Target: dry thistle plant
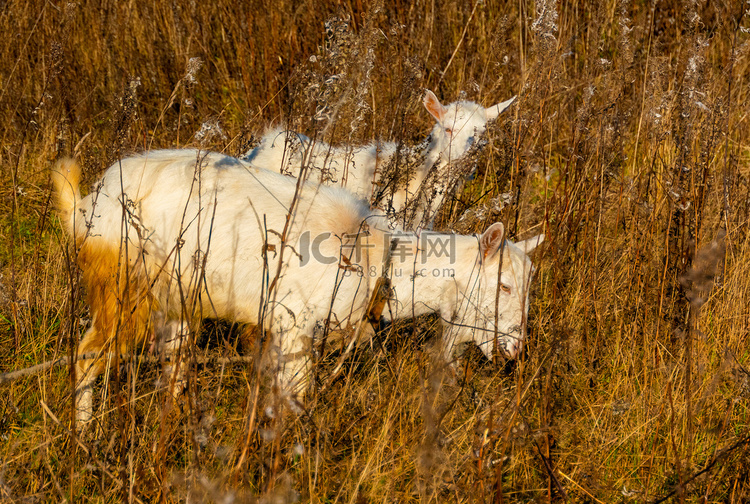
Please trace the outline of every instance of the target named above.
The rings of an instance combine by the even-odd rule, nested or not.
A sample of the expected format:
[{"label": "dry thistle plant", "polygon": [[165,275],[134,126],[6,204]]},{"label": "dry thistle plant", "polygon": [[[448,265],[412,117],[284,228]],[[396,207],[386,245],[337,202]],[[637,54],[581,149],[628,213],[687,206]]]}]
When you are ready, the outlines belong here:
[{"label": "dry thistle plant", "polygon": [[687,299],[696,310],[700,310],[705,304],[711,291],[723,273],[724,267],[726,250],[725,239],[726,234],[722,229],[715,239],[703,247],[699,248],[692,262],[691,268],[679,278],[680,283],[686,292]]}]

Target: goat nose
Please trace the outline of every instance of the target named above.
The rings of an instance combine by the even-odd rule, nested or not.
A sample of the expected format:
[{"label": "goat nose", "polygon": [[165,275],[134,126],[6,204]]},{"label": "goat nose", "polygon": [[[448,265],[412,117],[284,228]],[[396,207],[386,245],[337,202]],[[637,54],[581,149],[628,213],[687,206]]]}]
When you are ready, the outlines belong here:
[{"label": "goat nose", "polygon": [[504,350],[507,358],[512,360],[518,358],[521,352],[523,347],[523,343],[521,339],[517,337],[510,337],[505,340],[504,346]]}]

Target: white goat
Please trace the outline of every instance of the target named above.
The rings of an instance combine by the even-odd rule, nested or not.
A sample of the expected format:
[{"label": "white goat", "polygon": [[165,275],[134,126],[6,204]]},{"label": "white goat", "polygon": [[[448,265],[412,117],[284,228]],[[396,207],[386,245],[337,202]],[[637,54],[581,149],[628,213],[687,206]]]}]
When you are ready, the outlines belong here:
[{"label": "white goat", "polygon": [[341,185],[380,208],[389,212],[399,214],[397,221],[410,228],[430,227],[449,190],[459,185],[468,173],[462,173],[454,165],[484,132],[488,121],[494,119],[513,103],[515,97],[486,109],[474,102],[460,101],[444,106],[429,89],[423,99],[424,106],[437,121],[429,137],[417,149],[399,148],[395,142],[373,143],[358,147],[345,146],[333,147],[323,142],[313,140],[302,134],[275,128],[265,134],[256,148],[244,156],[245,160],[258,167],[280,171],[286,175],[299,176],[303,168],[314,171],[309,177],[324,183]]},{"label": "white goat", "polygon": [[492,224],[482,236],[427,233],[406,233],[389,228],[387,218],[370,212],[369,207],[345,189],[319,185],[261,169],[226,155],[189,150],[165,150],[131,157],[111,165],[89,195],[82,198],[79,192],[80,167],[72,160],[60,161],[52,173],[61,219],[74,239],[93,322],[78,347],[77,376],[77,419],[84,422],[92,418],[92,384],[114,357],[148,345],[159,333],[168,349],[176,353],[189,324],[207,316],[262,326],[273,335],[271,358],[282,386],[299,392],[306,382],[314,327],[323,320],[333,329],[357,325],[362,319],[371,291],[385,268],[392,282],[391,317],[410,317],[429,312],[441,313],[446,356],[455,343],[474,340],[490,357],[495,339],[509,357],[515,357],[521,347],[528,304],[527,286],[533,269],[527,254],[543,241],[543,235],[515,244],[504,240],[503,224]]}]

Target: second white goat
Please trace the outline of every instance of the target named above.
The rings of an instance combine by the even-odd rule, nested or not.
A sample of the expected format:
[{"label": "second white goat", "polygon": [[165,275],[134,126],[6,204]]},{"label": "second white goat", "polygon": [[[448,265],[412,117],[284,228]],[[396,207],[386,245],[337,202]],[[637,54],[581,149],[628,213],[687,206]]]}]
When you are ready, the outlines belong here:
[{"label": "second white goat", "polygon": [[457,169],[455,164],[485,131],[487,122],[494,119],[512,104],[516,97],[487,108],[471,101],[458,101],[444,106],[429,89],[423,99],[424,106],[437,121],[429,137],[417,148],[405,148],[393,142],[373,143],[362,146],[333,146],[321,141],[315,141],[302,134],[277,128],[272,129],[265,134],[256,148],[244,156],[245,160],[258,167],[269,169],[296,177],[302,175],[315,181],[344,187],[392,215],[396,214],[396,221],[410,229],[430,227],[449,190],[460,183],[466,174]]}]

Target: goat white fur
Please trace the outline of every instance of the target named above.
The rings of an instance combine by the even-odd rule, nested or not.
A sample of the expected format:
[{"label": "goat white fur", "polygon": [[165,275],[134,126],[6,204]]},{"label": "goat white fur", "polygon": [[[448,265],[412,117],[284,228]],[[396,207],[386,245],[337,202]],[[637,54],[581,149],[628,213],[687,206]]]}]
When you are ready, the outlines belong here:
[{"label": "goat white fur", "polygon": [[262,326],[273,336],[270,356],[282,385],[290,390],[301,390],[306,382],[316,321],[327,321],[332,329],[356,325],[362,318],[373,286],[387,264],[393,290],[387,317],[410,317],[434,311],[442,315],[446,356],[455,343],[474,340],[489,357],[497,335],[500,349],[513,358],[521,347],[528,304],[527,286],[533,269],[527,254],[543,241],[543,235],[515,244],[505,240],[501,223],[492,224],[482,236],[427,233],[407,233],[389,228],[387,218],[376,214],[347,190],[305,182],[220,154],[188,150],[164,150],[127,158],[110,166],[88,196],[82,198],[79,192],[80,167],[72,160],[59,161],[52,173],[61,219],[74,239],[93,324],[79,344],[76,368],[78,421],[86,422],[92,418],[92,384],[114,357],[148,345],[158,333],[172,339],[164,343],[176,353],[188,326],[199,319],[213,317]]},{"label": "goat white fur", "polygon": [[272,129],[265,134],[256,148],[243,157],[257,167],[280,171],[286,175],[300,176],[304,166],[310,178],[325,183],[341,185],[380,208],[394,213],[405,212],[397,221],[410,228],[430,227],[449,190],[464,179],[454,165],[484,132],[488,121],[494,119],[512,104],[516,96],[488,108],[469,101],[457,101],[445,107],[429,89],[423,99],[424,106],[437,121],[428,139],[415,149],[398,148],[395,142],[373,143],[360,147],[344,146],[334,147],[324,142],[314,141],[302,134],[277,128]]}]

